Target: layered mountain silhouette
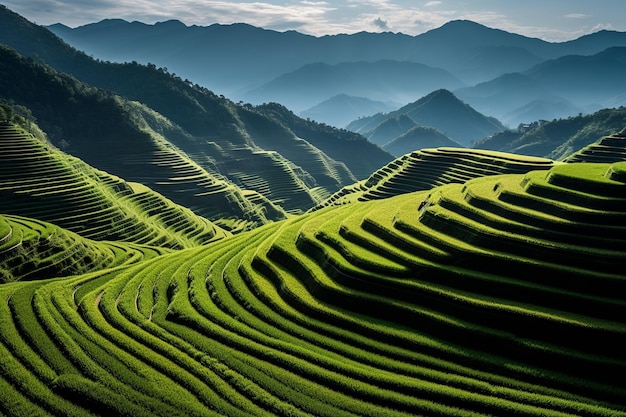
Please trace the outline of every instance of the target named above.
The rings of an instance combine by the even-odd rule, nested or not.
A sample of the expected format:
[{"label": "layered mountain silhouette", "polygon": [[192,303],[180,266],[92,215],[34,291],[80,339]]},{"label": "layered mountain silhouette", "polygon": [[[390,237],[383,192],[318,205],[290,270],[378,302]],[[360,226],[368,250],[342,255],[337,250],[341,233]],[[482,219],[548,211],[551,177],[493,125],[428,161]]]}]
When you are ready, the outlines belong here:
[{"label": "layered mountain silhouette", "polygon": [[[390,60],[416,62],[447,70],[468,84],[486,81],[504,73],[524,71],[545,60],[573,54],[589,55],[598,53],[612,46],[626,46],[626,35],[620,32],[602,31],[567,42],[553,43],[486,27],[474,22],[463,20],[449,22],[441,27],[417,36],[410,36],[399,33],[362,33],[314,37],[293,31],[281,32],[263,29],[244,24],[200,26],[187,26],[175,20],[151,25],[114,19],[73,28],[58,24],[50,26],[51,30],[77,48],[104,60],[152,62],[218,91],[229,92],[216,87],[222,79],[236,90],[245,87],[236,79],[251,80],[259,85],[311,63],[322,62],[332,65],[343,62]],[[212,58],[217,56],[224,58],[217,62]]]},{"label": "layered mountain silhouette", "polygon": [[473,86],[455,90],[455,94],[475,107],[480,111],[497,117],[512,126],[522,123],[529,123],[539,119],[550,120],[577,114],[579,112],[593,112],[602,108],[623,105],[626,90],[626,47],[613,47],[596,54],[588,56],[580,55],[569,55],[541,63],[521,73],[505,74],[490,81]]},{"label": "layered mountain silhouette", "polygon": [[345,127],[352,121],[363,116],[367,116],[378,113],[386,113],[394,110],[401,106],[396,104],[392,104],[388,102],[377,101],[362,97],[350,96],[346,94],[339,94],[321,102],[310,108],[299,113],[301,117],[316,120],[323,121],[337,127]]},{"label": "layered mountain silhouette", "polygon": [[280,76],[245,95],[244,100],[253,102],[272,101],[279,102],[297,111],[302,111],[338,93],[356,96],[360,96],[379,101],[389,100],[404,103],[409,102],[432,91],[434,86],[438,88],[455,89],[465,85],[447,71],[417,63],[385,60],[374,62],[350,62],[331,65],[323,63],[309,64],[297,70]]},{"label": "layered mountain silhouette", "polygon": [[416,101],[387,114],[379,114],[358,119],[349,124],[347,128],[360,133],[379,144],[385,144],[411,129],[417,124],[437,129],[453,140],[464,146],[468,146],[475,141],[504,130],[504,126],[496,119],[479,113],[470,106],[457,98],[454,94],[447,90],[442,89],[433,92]]},{"label": "layered mountain silhouette", "polygon": [[[50,29],[74,46],[98,58],[117,62],[134,60],[168,68],[172,72],[237,100],[265,102],[280,100],[294,111],[303,111],[339,94],[347,94],[379,101],[378,88],[363,87],[360,91],[346,91],[345,87],[356,88],[360,83],[339,83],[341,69],[351,71],[354,79],[367,70],[371,75],[371,87],[384,85],[384,74],[370,72],[383,63],[397,73],[411,64],[439,72],[444,71],[468,87],[493,81],[506,74],[516,73],[530,75],[529,71],[549,71],[541,64],[574,54],[582,57],[596,55],[611,47],[626,47],[626,33],[604,30],[566,42],[549,42],[483,26],[474,22],[463,20],[449,22],[441,27],[416,36],[390,33],[362,33],[316,37],[305,35],[294,31],[280,32],[262,29],[243,24],[200,26],[187,26],[177,21],[162,22],[153,25],[119,20],[107,20],[75,28],[53,24]],[[602,88],[596,91],[598,105],[578,101],[576,91],[596,83],[610,85],[610,81],[595,76],[595,70],[589,69],[572,78],[576,83],[564,81],[564,90],[545,92],[546,86],[538,88],[537,95],[525,90],[519,96],[520,85],[509,92],[504,90],[496,96],[477,92],[457,95],[485,114],[496,117],[513,126],[530,122],[540,108],[550,112],[546,119],[576,114],[580,111],[596,111],[603,105],[618,106],[624,103],[624,98]],[[305,78],[310,86],[313,80],[324,80],[325,86],[316,90],[300,85],[295,86],[312,94],[302,106],[303,99],[288,90],[295,80]],[[390,94],[381,101],[394,100],[390,92],[415,91],[421,84],[401,83],[390,75],[387,79]],[[457,90],[449,84],[445,85],[439,80],[411,97],[404,93],[402,104],[408,103],[429,92],[443,88]],[[545,80],[544,76],[533,72],[533,79],[538,82]],[[512,107],[506,102],[516,95],[518,99]],[[335,124],[332,118],[323,119],[318,115],[320,121]],[[610,70],[605,65],[602,73]]]}]

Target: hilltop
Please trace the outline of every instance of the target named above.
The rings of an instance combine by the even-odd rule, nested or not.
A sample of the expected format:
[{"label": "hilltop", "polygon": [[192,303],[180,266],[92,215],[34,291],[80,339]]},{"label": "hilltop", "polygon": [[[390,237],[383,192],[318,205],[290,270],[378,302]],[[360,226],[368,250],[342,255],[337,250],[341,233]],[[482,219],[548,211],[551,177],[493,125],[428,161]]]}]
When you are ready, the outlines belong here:
[{"label": "hilltop", "polygon": [[308,109],[299,113],[304,118],[316,120],[325,122],[337,127],[344,127],[357,118],[383,112],[386,113],[394,110],[400,106],[385,102],[377,101],[362,97],[351,96],[344,94],[339,94],[323,101]]},{"label": "hilltop", "polygon": [[542,62],[522,72],[505,74],[486,82],[470,87],[455,90],[455,94],[481,111],[497,117],[513,127],[521,123],[530,123],[540,119],[549,120],[574,116],[580,113],[591,113],[606,107],[615,107],[625,104],[626,90],[624,86],[626,82],[626,47],[612,47],[592,55],[569,55]]},{"label": "hilltop", "polygon": [[276,101],[296,111],[302,111],[338,94],[366,97],[372,100],[383,101],[409,102],[432,91],[434,86],[453,90],[466,85],[447,71],[439,68],[435,68],[419,63],[381,60],[374,62],[347,62],[331,65],[324,63],[315,63],[306,65],[296,70],[279,76],[244,95],[243,100],[253,102]]},{"label": "hilltop", "polygon": [[526,173],[530,171],[550,169],[554,165],[554,161],[547,159],[494,151],[444,147],[424,148],[403,155],[376,171],[367,179],[343,188],[312,210],[328,206],[333,206],[373,200],[384,199],[407,193],[432,189],[438,186],[454,183],[463,183],[471,179],[494,175]]},{"label": "hilltop", "polygon": [[422,126],[415,126],[384,145],[383,148],[397,157],[420,149],[431,148],[454,147],[462,147],[459,143],[454,141],[436,129]]},{"label": "hilltop", "polygon": [[[476,111],[469,105],[460,100],[450,91],[442,89],[432,92],[416,101],[387,114],[377,114],[373,116],[357,119],[348,125],[347,129],[360,133],[378,143],[384,144],[405,133],[417,124],[437,129],[453,140],[467,147],[475,141],[504,130],[504,126],[495,118],[486,116]],[[390,132],[387,127],[392,127]],[[394,122],[389,126],[390,121]]]}]

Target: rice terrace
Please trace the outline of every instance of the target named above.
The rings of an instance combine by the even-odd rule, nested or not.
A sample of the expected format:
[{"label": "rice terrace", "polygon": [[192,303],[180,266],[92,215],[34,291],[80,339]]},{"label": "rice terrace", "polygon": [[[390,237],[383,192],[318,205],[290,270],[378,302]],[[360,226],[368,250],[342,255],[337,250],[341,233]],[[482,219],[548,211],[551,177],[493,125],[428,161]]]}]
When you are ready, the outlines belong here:
[{"label": "rice terrace", "polygon": [[[300,117],[282,105],[237,103],[151,64],[109,62],[86,56],[47,30],[0,6],[0,58],[0,276],[0,417],[45,416],[549,416],[626,417],[626,109],[622,106],[520,125],[489,134],[475,146],[420,146],[396,158],[357,133]],[[46,57],[53,50],[61,61]],[[472,117],[476,111],[460,104]]]}]

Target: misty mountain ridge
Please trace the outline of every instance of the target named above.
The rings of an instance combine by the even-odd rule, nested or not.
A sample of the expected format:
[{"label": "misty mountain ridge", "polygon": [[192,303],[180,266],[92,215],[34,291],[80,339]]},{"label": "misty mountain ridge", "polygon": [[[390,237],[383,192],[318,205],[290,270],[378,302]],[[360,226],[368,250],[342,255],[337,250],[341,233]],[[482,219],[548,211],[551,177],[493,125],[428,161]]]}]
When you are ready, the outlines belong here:
[{"label": "misty mountain ridge", "polygon": [[419,149],[448,147],[461,148],[462,146],[458,142],[454,141],[436,129],[429,127],[416,125],[383,146],[383,148],[397,157],[407,154]]},{"label": "misty mountain ridge", "polygon": [[571,154],[597,140],[597,138],[623,132],[626,121],[626,107],[603,109],[588,115],[581,115],[549,121],[538,121],[528,124],[521,125],[516,129],[500,132],[485,138],[475,143],[472,147],[477,149],[490,150],[550,158],[554,160],[563,160]]},{"label": "misty mountain ridge", "polygon": [[[292,31],[280,32],[260,28],[242,23],[227,25],[187,26],[178,21],[167,21],[151,25],[114,19],[73,28],[58,24],[50,26],[51,30],[75,47],[99,59],[115,61],[137,61],[167,68],[172,72],[235,100],[258,104],[276,100],[296,111],[304,111],[336,95],[345,94],[381,101],[393,100],[403,104],[408,103],[429,92],[443,88],[455,91],[460,87],[432,80],[419,90],[400,99],[392,97],[394,88],[410,91],[413,85],[396,82],[390,72],[386,81],[384,71],[372,75],[372,83],[384,86],[386,82],[396,87],[388,88],[388,97],[371,94],[367,85],[359,91],[345,90],[352,77],[331,72],[328,67],[358,62],[372,64],[381,61],[394,61],[399,68],[408,63],[419,64],[447,72],[466,87],[490,81],[508,73],[524,73],[541,64],[567,55],[594,55],[612,47],[626,47],[626,33],[604,30],[565,42],[555,43],[487,27],[474,22],[463,20],[451,21],[440,27],[416,36],[390,32],[331,35],[317,37]],[[536,95],[524,94],[527,99],[511,107],[492,102],[494,111],[459,92],[460,97],[483,113],[503,119],[504,114],[512,117],[504,122],[512,125],[531,121],[518,119],[529,112],[520,110],[531,102],[546,100],[545,94]],[[608,102],[604,97],[590,107],[574,101],[570,107],[590,112],[597,110],[599,102]],[[557,117],[570,106],[565,106],[552,114]],[[568,96],[554,93],[564,100],[571,101]],[[323,122],[334,124],[330,119],[316,119]],[[290,91],[294,84],[300,95]],[[490,101],[479,94],[479,101]],[[347,84],[337,80],[347,78]]]},{"label": "misty mountain ridge", "polygon": [[378,143],[387,143],[417,125],[435,128],[451,139],[465,146],[470,146],[473,142],[506,129],[496,118],[483,115],[461,100],[448,90],[440,89],[387,114],[379,114],[358,119],[349,124],[347,129],[360,133]]},{"label": "misty mountain ridge", "polygon": [[315,120],[323,121],[337,127],[345,127],[352,121],[363,116],[367,116],[378,113],[384,113],[389,112],[400,107],[400,104],[372,100],[368,98],[352,96],[345,94],[338,94],[310,108],[299,113],[301,117],[308,118]]},{"label": "misty mountain ridge", "polygon": [[302,111],[332,96],[337,92],[348,95],[366,97],[373,100],[406,103],[431,92],[433,86],[449,89],[457,89],[465,85],[448,71],[417,63],[382,60],[374,62],[348,62],[332,65],[321,63],[309,64],[293,72],[287,73],[244,95],[244,99],[251,102],[276,101],[296,111]]}]

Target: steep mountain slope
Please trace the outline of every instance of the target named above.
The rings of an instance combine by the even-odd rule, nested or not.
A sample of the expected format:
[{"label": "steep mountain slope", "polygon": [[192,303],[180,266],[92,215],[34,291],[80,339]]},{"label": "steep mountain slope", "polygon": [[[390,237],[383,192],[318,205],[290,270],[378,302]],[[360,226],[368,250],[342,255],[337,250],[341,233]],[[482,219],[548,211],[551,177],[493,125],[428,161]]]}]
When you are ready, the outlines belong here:
[{"label": "steep mountain slope", "polygon": [[586,103],[594,103],[599,108],[604,107],[616,96],[626,93],[626,47],[613,47],[591,56],[569,55],[542,63],[524,72],[531,78],[549,86],[559,95],[575,104]]},{"label": "steep mountain slope", "polygon": [[46,414],[82,416],[97,412],[110,415],[349,416],[353,415],[522,416],[562,416],[573,415],[622,417],[626,415],[623,342],[626,337],[623,267],[626,255],[624,196],[626,163],[606,164],[562,164],[547,171],[487,177],[384,200],[330,208],[270,225],[205,247],[172,254],[106,275],[92,275],[27,284],[19,283],[0,286],[0,387],[0,408],[5,416]]},{"label": "steep mountain slope", "polygon": [[[472,142],[483,138],[497,132],[504,130],[502,124],[495,118],[486,116],[476,111],[472,107],[458,99],[454,94],[447,90],[436,90],[416,101],[385,115],[376,115],[359,119],[348,125],[347,129],[360,133],[368,137],[375,131],[376,127],[370,128],[374,125],[379,126],[388,120],[401,116],[407,116],[417,124],[438,129],[452,139],[464,146],[469,146]],[[392,139],[387,135],[383,138],[388,142]]]},{"label": "steep mountain slope", "polygon": [[430,189],[442,185],[453,183],[462,183],[474,178],[495,175],[525,173],[534,170],[543,170],[550,169],[554,164],[552,160],[500,152],[473,149],[440,147],[431,149],[423,148],[404,155],[398,158],[376,171],[367,179],[343,188],[312,210],[334,205],[342,205],[350,203],[380,199],[384,199],[401,194]]},{"label": "steep mountain slope", "polygon": [[[319,200],[319,195],[329,194],[344,184],[339,176],[328,181],[335,173],[326,169],[327,165],[341,165],[340,160],[325,164],[326,156],[317,157],[318,163],[308,172],[285,158],[282,153],[294,154],[294,148],[303,150],[295,159],[309,160],[308,155],[319,152],[301,134],[297,136],[283,125],[272,125],[272,133],[285,139],[275,140],[266,133],[265,127],[275,122],[264,118],[251,106],[238,105],[223,97],[219,97],[205,88],[195,85],[153,65],[143,66],[133,62],[125,64],[113,64],[96,61],[74,50],[42,28],[31,24],[18,16],[4,9],[1,17],[3,22],[15,31],[4,32],[2,41],[22,45],[25,40],[15,40],[21,33],[30,36],[30,45],[25,51],[42,58],[57,69],[70,72],[80,79],[98,87],[107,89],[149,106],[167,118],[172,126],[164,129],[161,122],[151,128],[188,155],[195,164],[211,174],[241,185],[250,184],[248,180],[262,171],[267,175],[252,183],[257,184],[272,183],[276,177],[287,178],[287,184],[283,181],[270,189],[263,186],[255,187],[254,191],[268,192],[262,196],[269,218],[275,217],[276,208],[271,208],[267,200],[285,203],[287,210],[296,212],[306,209]],[[319,125],[326,135],[332,135],[332,129]],[[294,190],[301,197],[293,199],[288,198]],[[362,167],[369,172],[380,164]],[[52,140],[56,140],[55,132],[47,130]],[[343,135],[336,130],[336,141]],[[272,144],[264,149],[259,143]],[[346,177],[353,178],[350,173],[340,173]],[[309,131],[316,131],[312,123]],[[225,161],[220,166],[214,161]],[[350,142],[341,145],[349,147]]]},{"label": "steep mountain slope", "polygon": [[570,102],[557,96],[533,100],[522,106],[502,115],[501,118],[506,124],[512,127],[530,123],[540,120],[551,120],[569,117],[582,113],[581,108],[576,106]]},{"label": "steep mountain slope", "polygon": [[[556,93],[549,85],[521,73],[509,73],[498,77],[492,80],[469,87],[459,89],[454,91],[455,95],[481,112],[492,115],[513,128],[521,123],[530,123],[540,119],[551,120],[555,118],[566,117],[582,110],[577,108]],[[559,103],[564,103],[568,112],[564,113],[557,108],[551,109],[543,109],[540,118],[529,112],[528,106],[532,103],[538,104],[545,103]]]},{"label": "steep mountain slope", "polygon": [[393,117],[387,118],[379,124],[373,129],[369,131],[365,134],[369,140],[381,146],[386,144],[404,134],[417,126],[416,122],[406,114],[400,114]]},{"label": "steep mountain slope", "polygon": [[415,126],[405,133],[397,137],[382,147],[397,157],[410,153],[416,150],[427,148],[452,147],[463,147],[459,144],[437,130],[432,128],[421,126]]},{"label": "steep mountain slope", "polygon": [[144,186],[127,182],[119,178],[93,168],[76,158],[71,157],[29,134],[23,128],[4,122],[0,122],[0,209],[2,213],[22,216],[47,221],[87,238],[99,240],[122,241],[173,248],[188,248],[222,238],[230,234],[209,221],[174,203]]},{"label": "steep mountain slope", "polygon": [[[282,105],[275,103],[269,103],[255,107],[255,110],[282,124],[287,127],[299,137],[302,137],[336,161],[340,161],[359,179],[366,178],[375,169],[393,159],[392,155],[370,142],[364,136],[342,129],[337,129],[300,118]],[[343,183],[349,182],[349,177],[341,176]]]},{"label": "steep mountain slope", "polygon": [[0,90],[3,96],[31,109],[43,130],[49,132],[54,142],[68,152],[93,166],[121,177],[129,181],[143,183],[176,202],[191,208],[198,214],[212,220],[234,217],[253,226],[267,222],[266,214],[279,219],[285,215],[278,208],[271,211],[264,208],[272,203],[259,204],[248,199],[239,188],[235,187],[228,181],[204,169],[165,139],[158,131],[177,130],[170,123],[138,103],[127,102],[109,93],[85,85],[69,76],[57,73],[50,68],[30,62],[7,48],[0,47],[1,62],[0,67]]},{"label": "steep mountain slope", "polygon": [[349,62],[332,65],[321,63],[309,64],[297,70],[280,76],[245,95],[244,100],[256,103],[268,101],[276,101],[296,111],[302,111],[321,101],[339,94],[356,95],[366,97],[373,100],[382,100],[406,103],[435,89],[456,89],[465,85],[446,71],[417,63],[392,61],[378,61],[376,62]]},{"label": "steep mountain slope", "polygon": [[319,122],[323,122],[338,127],[345,127],[352,121],[360,117],[367,116],[382,112],[389,112],[400,106],[391,105],[384,102],[371,100],[363,97],[357,97],[344,94],[339,94],[323,101],[308,109],[300,112],[300,116],[304,118],[309,118]]},{"label": "steep mountain slope", "polygon": [[542,156],[557,160],[563,159],[579,149],[592,143],[601,137],[621,131],[626,125],[626,108],[621,108],[601,110],[593,114],[551,121],[537,122],[524,126],[520,129],[501,132],[476,143],[474,147],[478,149],[489,149],[526,155]]}]

